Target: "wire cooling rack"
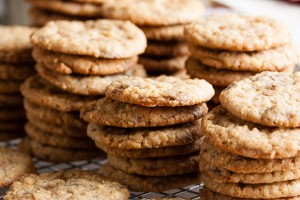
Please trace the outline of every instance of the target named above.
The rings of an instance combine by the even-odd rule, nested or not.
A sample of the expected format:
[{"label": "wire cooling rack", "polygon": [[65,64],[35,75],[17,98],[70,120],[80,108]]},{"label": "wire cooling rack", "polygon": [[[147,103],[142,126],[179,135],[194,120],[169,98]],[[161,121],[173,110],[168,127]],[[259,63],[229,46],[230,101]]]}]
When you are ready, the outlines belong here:
[{"label": "wire cooling rack", "polygon": [[[106,159],[95,159],[86,161],[82,161],[66,163],[57,163],[47,162],[36,159],[34,159],[35,164],[38,171],[38,173],[44,173],[57,171],[62,170],[78,169],[87,170],[97,170],[106,163]],[[184,199],[198,200],[200,199],[199,194],[200,185],[192,185],[183,188],[170,190],[168,191],[158,193],[150,192],[131,192],[130,199],[134,200],[143,199],[159,198],[172,197],[176,197]],[[13,140],[9,142],[0,142],[0,146],[4,146],[12,148],[16,148],[17,144],[21,141],[18,138],[17,140]],[[8,188],[3,188],[5,189],[0,189],[0,200],[2,200]]]}]

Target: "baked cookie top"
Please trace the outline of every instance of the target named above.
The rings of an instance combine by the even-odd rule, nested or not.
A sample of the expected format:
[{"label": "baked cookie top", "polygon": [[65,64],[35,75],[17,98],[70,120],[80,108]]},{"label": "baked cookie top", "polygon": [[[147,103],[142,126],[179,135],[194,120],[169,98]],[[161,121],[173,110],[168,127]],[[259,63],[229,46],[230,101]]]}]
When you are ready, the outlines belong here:
[{"label": "baked cookie top", "polygon": [[35,172],[35,168],[31,158],[29,155],[19,152],[15,150],[2,147],[0,147],[0,161],[1,165],[0,172],[0,188],[7,186],[8,186],[20,178],[27,173],[31,173]]},{"label": "baked cookie top", "polygon": [[218,15],[213,15],[203,21],[189,25],[185,27],[185,39],[193,44],[214,49],[221,49],[235,51],[256,51],[269,49],[285,45],[290,42],[290,36],[286,27],[275,20],[266,17],[258,16],[249,16],[234,14],[216,14]]},{"label": "baked cookie top", "polygon": [[37,175],[29,175],[25,176],[19,181],[15,182],[7,193],[4,199],[21,199],[25,197],[28,199],[55,199],[59,200],[68,199],[117,199],[124,200],[129,198],[129,191],[122,185],[116,182],[112,182],[105,180],[98,172],[73,170],[64,172],[63,171],[52,173],[48,173]]},{"label": "baked cookie top", "polygon": [[295,128],[291,129],[285,128],[277,128],[264,126],[245,121],[238,118],[233,115],[220,106],[219,106],[202,118],[202,130],[211,143],[218,148],[229,152],[247,157],[269,159],[280,158],[278,159],[295,157],[300,155],[300,149],[299,145],[300,141],[299,135],[300,129]]},{"label": "baked cookie top", "polygon": [[300,73],[296,72],[295,74],[274,72],[264,72],[238,82],[235,82],[222,92],[220,96],[220,101],[224,108],[236,116],[244,120],[268,126],[285,127],[300,127],[300,113],[297,111],[300,106]]},{"label": "baked cookie top", "polygon": [[156,78],[151,79],[151,78],[144,79],[137,77],[132,77],[124,79],[119,81],[115,81],[107,87],[105,95],[117,101],[129,103],[148,107],[163,106],[171,107],[182,106],[190,106],[203,103],[208,101],[214,96],[214,92],[213,88],[209,83],[204,80],[194,79],[180,80],[182,79],[171,77],[165,76],[161,76]]},{"label": "baked cookie top", "polygon": [[127,20],[129,20],[138,25],[151,26],[162,26],[178,24],[190,23],[194,21],[199,19],[204,13],[204,7],[202,3],[196,0],[186,0],[184,1],[178,0],[122,0],[112,0],[106,1],[103,5],[103,15],[108,18]]},{"label": "baked cookie top", "polygon": [[67,54],[84,55],[106,58],[125,58],[134,56],[143,53],[146,47],[146,37],[142,31],[129,21],[111,20],[105,20],[88,21],[83,22],[75,21],[53,21],[48,23],[42,28],[37,31],[31,36],[31,40],[34,45],[45,49]]}]

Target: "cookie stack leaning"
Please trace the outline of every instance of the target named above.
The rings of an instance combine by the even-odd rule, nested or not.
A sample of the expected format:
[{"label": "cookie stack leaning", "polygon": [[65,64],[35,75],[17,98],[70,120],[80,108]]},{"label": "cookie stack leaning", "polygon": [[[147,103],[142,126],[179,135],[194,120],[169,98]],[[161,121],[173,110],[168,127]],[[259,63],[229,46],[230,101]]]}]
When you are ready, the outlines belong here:
[{"label": "cookie stack leaning", "polygon": [[254,75],[263,71],[282,71],[293,72],[295,66],[298,61],[297,52],[291,43],[291,38],[287,28],[278,21],[265,17],[249,16],[234,14],[220,14],[213,15],[202,21],[185,27],[185,38],[189,45],[191,56],[186,64],[188,74],[193,78],[203,78],[213,85],[217,95],[213,98],[213,102],[219,104],[219,95],[222,90],[232,83]]},{"label": "cookie stack leaning", "polygon": [[189,54],[187,45],[183,40],[183,35],[184,25],[198,20],[204,15],[204,7],[199,0],[187,0],[183,1],[179,0],[150,0],[146,1],[134,0],[111,0],[103,3],[103,15],[107,18],[127,20],[130,20],[142,29],[146,35],[148,42],[147,48],[144,54],[140,56],[139,63],[145,66],[146,69],[149,74],[155,76],[163,74],[171,75],[186,78],[185,62]]},{"label": "cookie stack leaning", "polygon": [[19,88],[24,80],[35,73],[34,66],[34,62],[31,56],[32,48],[30,41],[30,36],[35,29],[33,28],[22,26],[0,26],[0,32],[1,36],[0,43],[0,141],[4,141],[20,137],[24,135],[25,112],[23,106],[23,98],[20,92]]},{"label": "cookie stack leaning", "polygon": [[102,18],[102,13],[101,11],[102,7],[102,3],[106,0],[50,0],[52,1],[46,0],[27,0],[32,6],[28,12],[32,25],[40,27],[45,25],[48,21],[63,20],[67,20],[71,21],[74,20],[83,21]]},{"label": "cookie stack leaning", "polygon": [[[97,20],[84,22],[74,21],[61,21],[49,22],[42,28],[38,30],[31,36],[31,40],[34,46],[33,56],[37,63],[36,68],[39,75],[31,78],[23,85],[22,90],[25,97],[25,105],[29,122],[26,126],[27,133],[31,140],[30,144],[34,155],[40,158],[58,162],[87,159],[101,155],[91,140],[86,133],[87,124],[80,119],[79,111],[82,106],[104,95],[105,88],[114,80],[118,80],[128,76],[135,75],[146,76],[142,67],[137,65],[137,55],[143,52],[146,46],[146,38],[142,31],[130,22],[110,20]],[[40,148],[44,150],[42,155]],[[62,158],[62,154],[67,155]],[[56,151],[52,150],[55,146]]]},{"label": "cookie stack leaning", "polygon": [[214,91],[211,85],[204,80],[194,79],[182,80],[177,78],[164,76],[160,76],[152,79],[144,79],[137,77],[129,77],[119,81],[115,81],[107,87],[105,98],[99,100],[95,103],[81,109],[81,117],[86,121],[90,123],[88,126],[88,134],[95,142],[97,146],[108,154],[108,164],[99,170],[102,174],[129,187],[132,191],[163,191],[189,185],[198,182],[198,156],[202,135],[200,118],[206,114],[208,109],[205,103],[214,95]]},{"label": "cookie stack leaning", "polygon": [[222,105],[215,108],[202,119],[202,128],[205,135],[205,139],[202,145],[200,155],[200,164],[201,178],[206,188],[201,193],[201,199],[207,200],[216,199],[286,199],[295,200],[300,198],[300,144],[300,115],[297,108],[300,107],[300,99],[299,95],[300,87],[300,72],[295,74],[274,72],[264,72],[235,83],[223,91],[220,96],[220,100]]}]

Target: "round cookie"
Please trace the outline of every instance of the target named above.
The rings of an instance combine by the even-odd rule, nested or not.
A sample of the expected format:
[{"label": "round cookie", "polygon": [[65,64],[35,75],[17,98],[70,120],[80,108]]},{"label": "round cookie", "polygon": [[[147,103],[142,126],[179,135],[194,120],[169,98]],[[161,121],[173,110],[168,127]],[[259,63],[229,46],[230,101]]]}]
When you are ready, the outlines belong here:
[{"label": "round cookie", "polygon": [[101,4],[83,3],[69,1],[57,0],[50,0],[52,1],[44,0],[28,0],[33,6],[38,8],[40,9],[52,11],[56,13],[58,13],[70,16],[74,16],[79,17],[77,16],[86,17],[101,17],[102,15],[101,8],[102,8]]},{"label": "round cookie", "polygon": [[25,153],[31,156],[32,157],[34,156],[32,152],[31,143],[30,144],[31,140],[28,138],[30,137],[24,136],[26,137],[22,138],[20,142],[17,146],[18,151],[24,152]]},{"label": "round cookie", "polygon": [[89,75],[108,75],[120,73],[124,73],[133,67],[137,62],[137,55],[129,58],[119,59],[102,59],[86,56],[81,56],[62,54],[49,51],[38,48],[34,48],[32,55],[35,60],[42,65],[51,70],[57,73],[62,74],[71,74],[75,73]]},{"label": "round cookie", "polygon": [[300,196],[300,191],[299,189],[300,181],[299,179],[291,181],[273,183],[271,184],[247,184],[225,183],[221,183],[217,182],[203,174],[201,174],[201,179],[206,187],[211,190],[218,193],[228,196],[236,197],[240,198],[263,199],[269,199],[282,198]]},{"label": "round cookie", "polygon": [[246,16],[232,13],[228,14],[219,14],[213,15],[200,22],[185,26],[184,35],[185,39],[190,43],[213,49],[221,49],[233,51],[259,51],[274,48],[281,46],[286,45],[290,42],[290,35],[286,27],[275,20],[266,17],[258,16]]},{"label": "round cookie", "polygon": [[104,157],[103,152],[100,151],[95,149],[90,149],[92,150],[86,149],[75,149],[61,148],[44,145],[34,140],[30,140],[30,145],[34,156],[40,159],[48,161],[61,163],[62,162],[70,162],[74,161],[87,160],[99,157]]},{"label": "round cookie", "polygon": [[290,171],[279,171],[267,173],[236,173],[228,170],[221,167],[212,166],[209,160],[205,160],[201,159],[200,166],[200,171],[210,178],[217,182],[226,183],[235,183],[256,184],[264,184],[287,181],[295,180],[300,178],[300,169],[299,167]]},{"label": "round cookie", "polygon": [[27,112],[35,116],[39,119],[43,119],[46,121],[52,122],[53,124],[62,125],[71,125],[74,127],[81,128],[79,129],[85,128],[87,127],[87,123],[80,119],[79,114],[80,116],[79,112],[60,112],[60,111],[41,106],[32,102],[31,102],[25,98],[24,101],[24,107]]},{"label": "round cookie", "polygon": [[151,78],[144,79],[137,77],[130,77],[119,81],[115,81],[110,85],[107,88],[105,95],[117,101],[140,105],[149,107],[162,106],[174,107],[179,106],[191,106],[196,104],[200,104],[206,102],[214,96],[214,90],[210,84],[203,80],[193,79],[185,80],[181,80],[177,78],[164,76],[161,76],[156,78],[150,79]]},{"label": "round cookie", "polygon": [[24,26],[5,26],[1,25],[0,28],[1,35],[0,44],[0,61],[6,63],[22,63],[33,62],[33,60],[31,56],[32,46],[30,42],[30,35],[37,29],[33,28]]},{"label": "round cookie", "polygon": [[213,145],[222,150],[230,152],[239,155],[252,158],[263,159],[280,159],[300,156],[300,146],[298,145],[300,141],[299,135],[300,129],[276,128],[263,126],[242,120],[229,113],[223,107],[219,106],[202,118],[202,129],[205,135]]},{"label": "round cookie", "polygon": [[8,81],[9,80],[13,80],[22,81],[35,74],[34,66],[32,65],[27,64],[17,65],[8,64],[0,63],[0,80],[4,80]]},{"label": "round cookie", "polygon": [[28,122],[25,126],[25,130],[28,136],[32,139],[42,144],[52,146],[54,147],[67,148],[90,149],[94,148],[94,144],[93,143],[90,139],[86,138],[81,138],[81,139],[63,136],[57,135],[44,131],[33,125],[29,123]]},{"label": "round cookie", "polygon": [[183,41],[184,29],[184,25],[178,24],[180,25],[157,26],[139,26],[140,30],[141,28],[148,40],[157,41],[167,41],[165,42],[172,41]]},{"label": "round cookie", "polygon": [[65,91],[75,94],[91,96],[103,96],[105,92],[107,86],[111,83],[116,80],[121,80],[129,76],[136,76],[143,75],[140,77],[146,78],[146,73],[142,65],[137,65],[131,70],[123,74],[119,74],[104,76],[92,76],[70,75],[64,75],[56,73],[46,68],[40,64],[37,64],[35,67],[41,77],[43,78],[53,85]]},{"label": "round cookie", "polygon": [[216,50],[208,49],[200,46],[190,45],[189,48],[193,57],[199,59],[203,64],[220,69],[225,69],[241,71],[251,71],[255,72],[270,71],[284,71],[284,69],[291,66],[295,66],[299,59],[297,55],[296,50],[292,45],[288,45],[272,49],[262,51],[248,52],[239,52]]},{"label": "round cookie", "polygon": [[19,179],[24,175],[28,173],[33,173],[35,172],[35,168],[33,163],[31,157],[25,154],[12,149],[1,147],[0,148],[0,161],[1,165],[0,172],[0,188],[8,186]]},{"label": "round cookie", "polygon": [[54,124],[53,122],[49,121],[46,120],[35,115],[30,113],[31,112],[26,112],[26,116],[28,121],[33,125],[38,128],[44,131],[48,132],[52,134],[70,137],[78,138],[87,137],[86,130],[86,126],[81,128],[75,127],[70,124]]},{"label": "round cookie", "polygon": [[[202,200],[252,200],[254,199],[246,198],[238,198],[227,196],[222,195],[218,193],[211,191],[206,188],[202,189],[201,188],[200,194]],[[273,197],[272,200],[299,200],[300,198],[300,196],[296,196],[298,197],[278,198],[275,199]],[[263,199],[261,200],[265,200],[267,199]]]},{"label": "round cookie", "polygon": [[169,107],[155,107],[151,108],[130,104],[118,102],[105,97],[105,98],[98,100],[97,103],[92,103],[88,105],[81,109],[81,118],[90,123],[101,125],[114,126],[126,128],[151,127],[162,126],[166,126],[183,123],[194,121],[200,118],[207,113],[208,110],[206,104],[202,104],[193,106],[175,107],[177,108]]},{"label": "round cookie", "polygon": [[127,149],[113,148],[109,146],[99,142],[95,141],[96,146],[101,149],[108,154],[114,156],[119,157],[136,158],[167,157],[169,156],[184,155],[190,154],[195,152],[199,152],[200,145],[201,143],[201,139],[197,139],[196,141],[190,144],[183,145],[177,146],[163,147],[157,148],[137,149]]},{"label": "round cookie", "polygon": [[84,22],[74,21],[55,21],[47,23],[45,26],[37,31],[31,36],[31,40],[34,45],[41,48],[67,54],[84,55],[106,58],[128,58],[143,53],[146,47],[146,38],[143,32],[130,22],[129,21],[109,20],[96,20],[94,21],[88,21]]},{"label": "round cookie", "polygon": [[164,58],[165,57],[160,57],[148,56],[144,55],[139,57],[139,63],[143,65],[148,72],[153,73],[165,73],[169,74],[170,73],[174,73],[180,71],[184,69],[186,60],[187,60],[187,56],[170,57]]},{"label": "round cookie", "polygon": [[14,80],[10,81],[11,80],[0,80],[0,94],[11,93],[19,93],[20,91],[20,86],[22,83],[22,81],[18,81]]},{"label": "round cookie", "polygon": [[123,171],[127,173],[134,174],[149,176],[167,176],[171,175],[188,173],[198,171],[199,155],[190,154],[190,155],[179,156],[159,158],[149,158],[139,159],[119,157],[115,157],[109,154],[107,158],[109,163],[114,167]]},{"label": "round cookie", "polygon": [[300,127],[300,114],[296,108],[300,107],[300,75],[299,71],[294,74],[274,72],[264,72],[257,75],[233,84],[222,92],[220,96],[220,101],[224,108],[236,116],[244,120],[268,126],[283,127]]},{"label": "round cookie", "polygon": [[188,74],[193,78],[195,78],[204,79],[210,83],[215,86],[226,87],[235,81],[243,80],[243,79],[256,74],[253,72],[249,72],[235,71],[223,69],[219,69],[212,67],[207,66],[203,64],[198,60],[192,57],[191,57],[187,60],[186,65],[186,69]]},{"label": "round cookie", "polygon": [[57,110],[62,112],[79,111],[84,105],[97,99],[100,97],[93,97],[81,96],[67,93],[53,86],[42,79],[38,76],[33,76],[24,82],[21,87],[21,91],[25,98],[30,101],[38,105]]},{"label": "round cookie", "polygon": [[113,181],[116,181],[128,187],[131,191],[142,192],[161,192],[173,189],[183,188],[183,187],[194,184],[199,183],[199,175],[197,172],[189,173],[181,175],[176,175],[160,177],[142,176],[130,174],[124,172],[113,167],[108,163],[100,168],[99,173],[105,177]]},{"label": "round cookie", "polygon": [[175,57],[180,56],[184,56],[189,55],[189,51],[188,46],[185,42],[178,42],[174,41],[168,42],[163,42],[149,41],[146,49],[144,55],[157,56],[162,57],[167,56],[165,57],[170,57],[174,56]]},{"label": "round cookie", "polygon": [[89,124],[87,130],[87,134],[95,141],[99,143],[112,148],[125,149],[141,149],[156,148],[176,146],[184,145],[193,143],[195,139],[199,139],[202,135],[201,128],[201,120],[197,120],[193,122],[171,126],[164,127],[142,128],[127,129],[115,127],[105,126],[98,126],[93,124]]},{"label": "round cookie", "polygon": [[21,107],[11,107],[9,108],[0,108],[0,121],[2,121],[17,120],[24,119],[25,117],[25,112],[23,108]]},{"label": "round cookie", "polygon": [[127,200],[129,197],[129,191],[122,185],[118,183],[105,180],[100,174],[96,172],[89,171],[69,170],[71,171],[62,171],[51,173],[46,173],[38,175],[28,175],[23,177],[18,181],[14,183],[4,197],[5,200],[16,199],[20,199],[25,197],[29,199],[33,198],[44,199],[61,199],[71,198],[78,199],[112,199]]},{"label": "round cookie", "polygon": [[18,107],[22,106],[23,102],[23,96],[20,94],[0,94],[0,108],[14,107]]},{"label": "round cookie", "polygon": [[192,22],[201,18],[204,13],[204,7],[202,3],[195,0],[185,0],[184,2],[180,0],[150,0],[146,1],[132,0],[124,0],[122,1],[113,0],[107,1],[103,4],[103,15],[108,18],[127,20],[129,20],[138,25],[147,26],[162,26],[179,24],[183,24]]},{"label": "round cookie", "polygon": [[296,157],[284,159],[255,159],[247,157],[240,156],[232,153],[223,151],[212,146],[208,140],[206,138],[201,145],[200,157],[204,160],[208,160],[213,166],[221,167],[236,173],[245,173],[243,174],[252,173],[267,173],[279,171],[287,171],[296,169],[300,164],[300,157]]}]

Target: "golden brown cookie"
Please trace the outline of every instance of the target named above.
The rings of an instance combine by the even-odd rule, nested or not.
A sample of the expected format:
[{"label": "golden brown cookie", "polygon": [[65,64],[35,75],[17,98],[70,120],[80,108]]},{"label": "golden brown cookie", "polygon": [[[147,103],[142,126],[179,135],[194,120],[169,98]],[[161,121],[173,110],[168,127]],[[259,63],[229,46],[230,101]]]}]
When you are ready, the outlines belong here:
[{"label": "golden brown cookie", "polygon": [[168,42],[164,42],[158,41],[160,42],[154,41],[149,41],[146,49],[144,55],[156,56],[161,57],[171,57],[184,56],[189,55],[189,50],[187,44],[184,42],[178,42],[174,41]]},{"label": "golden brown cookie", "polygon": [[183,41],[184,29],[184,25],[180,24],[176,25],[160,26],[139,26],[140,29],[142,29],[146,36],[148,40],[159,41]]},{"label": "golden brown cookie", "polygon": [[35,74],[35,70],[33,65],[31,64],[20,64],[16,65],[12,64],[8,64],[0,63],[0,80],[12,80],[23,81],[27,78]]},{"label": "golden brown cookie", "polygon": [[150,127],[162,126],[166,126],[183,123],[194,121],[200,118],[207,113],[208,110],[206,104],[202,104],[193,106],[187,106],[172,108],[174,107],[153,107],[153,108],[124,103],[118,102],[105,97],[105,98],[98,100],[97,103],[92,103],[88,105],[81,109],[81,117],[87,122],[99,125],[115,126],[120,127],[127,128]]}]

